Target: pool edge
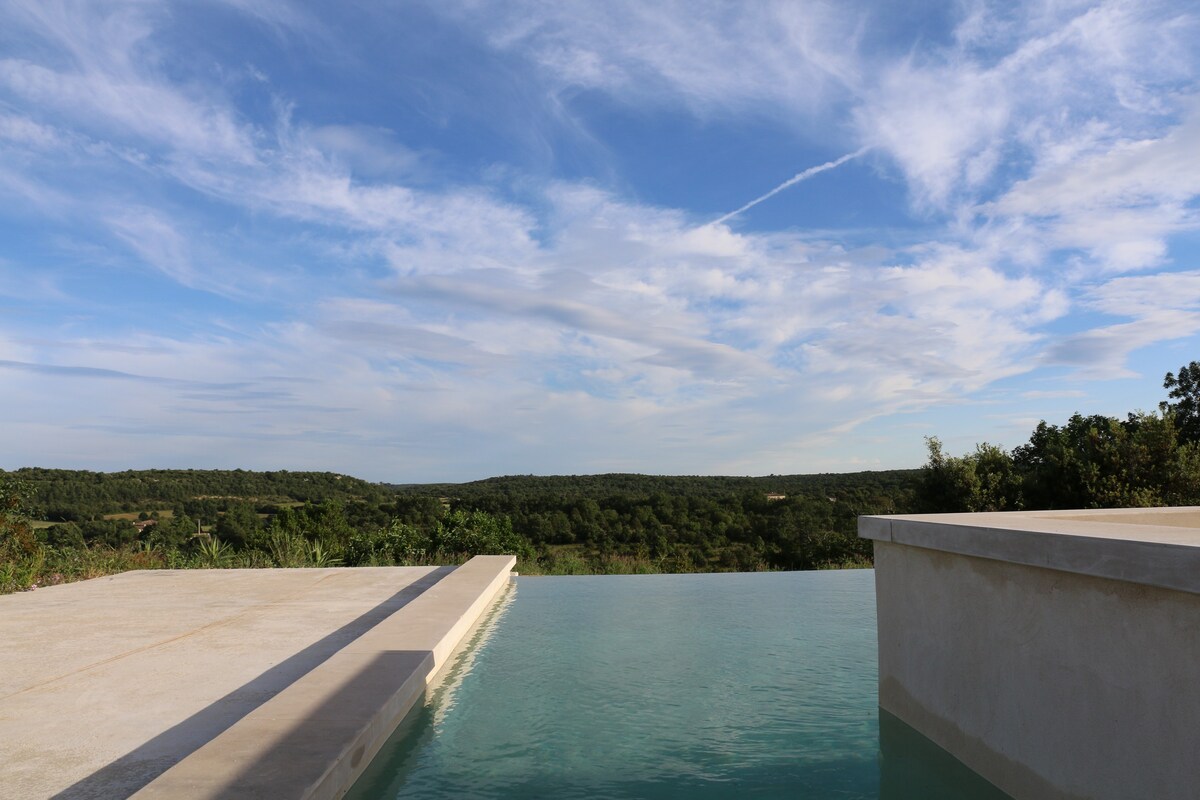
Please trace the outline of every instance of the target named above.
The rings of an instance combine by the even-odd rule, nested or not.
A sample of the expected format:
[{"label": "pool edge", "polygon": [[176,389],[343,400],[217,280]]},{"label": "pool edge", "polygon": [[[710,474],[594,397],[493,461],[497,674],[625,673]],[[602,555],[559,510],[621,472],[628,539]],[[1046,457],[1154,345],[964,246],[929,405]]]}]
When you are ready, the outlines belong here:
[{"label": "pool edge", "polygon": [[140,800],[187,798],[293,798],[312,800],[342,797],[358,778],[406,714],[438,679],[458,646],[507,585],[516,558],[510,556],[476,556],[265,703],[132,795]]}]

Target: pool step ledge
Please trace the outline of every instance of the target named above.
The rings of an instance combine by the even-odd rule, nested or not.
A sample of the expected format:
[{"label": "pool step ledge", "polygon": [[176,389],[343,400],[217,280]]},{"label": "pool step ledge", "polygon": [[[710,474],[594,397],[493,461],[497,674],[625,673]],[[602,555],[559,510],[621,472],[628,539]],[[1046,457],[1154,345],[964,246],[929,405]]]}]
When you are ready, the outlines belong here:
[{"label": "pool step ledge", "polygon": [[419,702],[470,630],[507,585],[516,559],[510,556],[476,556],[155,779],[132,796],[140,800],[224,800],[260,798],[275,800],[321,800],[343,797],[411,708]]}]

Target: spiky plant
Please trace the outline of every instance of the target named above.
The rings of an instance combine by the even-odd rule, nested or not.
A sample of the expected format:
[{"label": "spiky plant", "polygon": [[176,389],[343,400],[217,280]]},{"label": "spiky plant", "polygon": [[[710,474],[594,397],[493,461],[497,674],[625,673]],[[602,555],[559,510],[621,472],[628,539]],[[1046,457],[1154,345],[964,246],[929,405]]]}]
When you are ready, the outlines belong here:
[{"label": "spiky plant", "polygon": [[338,566],[342,563],[342,559],[333,555],[332,553],[325,549],[321,542],[305,543],[305,548],[308,564],[312,567],[333,567]]},{"label": "spiky plant", "polygon": [[201,566],[209,568],[218,568],[227,566],[233,555],[233,549],[231,545],[221,541],[217,536],[210,536],[206,538],[199,538],[196,545],[197,549],[196,554]]}]

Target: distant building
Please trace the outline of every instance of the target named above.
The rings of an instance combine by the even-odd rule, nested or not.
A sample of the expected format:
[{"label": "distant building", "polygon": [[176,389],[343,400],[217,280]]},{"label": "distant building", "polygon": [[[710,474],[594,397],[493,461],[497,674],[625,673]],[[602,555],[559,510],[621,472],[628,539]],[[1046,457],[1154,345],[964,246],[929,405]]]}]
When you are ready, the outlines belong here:
[{"label": "distant building", "polygon": [[770,493],[766,494],[766,501],[778,501],[786,499],[787,495],[779,493]]}]

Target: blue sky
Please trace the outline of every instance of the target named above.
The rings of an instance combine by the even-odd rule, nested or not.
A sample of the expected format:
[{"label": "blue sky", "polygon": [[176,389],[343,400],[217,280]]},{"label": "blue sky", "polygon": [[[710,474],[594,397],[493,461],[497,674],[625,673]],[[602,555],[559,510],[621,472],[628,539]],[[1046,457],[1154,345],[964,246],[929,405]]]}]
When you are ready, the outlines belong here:
[{"label": "blue sky", "polygon": [[1157,407],[1163,374],[1200,356],[1200,14],[1191,2],[645,2],[290,2],[286,0],[0,0],[0,467],[321,469],[395,482],[461,480],[516,473],[766,474],[911,467],[924,463],[924,435],[939,435],[955,453],[984,440],[1012,448],[1042,419],[1060,423],[1073,412],[1118,414]]}]

